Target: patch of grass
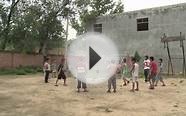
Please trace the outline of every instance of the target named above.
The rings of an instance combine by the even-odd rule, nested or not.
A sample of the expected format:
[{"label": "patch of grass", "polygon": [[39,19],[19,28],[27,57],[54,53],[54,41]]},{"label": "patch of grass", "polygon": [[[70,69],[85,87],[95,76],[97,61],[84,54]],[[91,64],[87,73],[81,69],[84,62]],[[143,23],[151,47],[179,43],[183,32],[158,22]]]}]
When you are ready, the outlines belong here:
[{"label": "patch of grass", "polygon": [[28,67],[22,67],[11,69],[0,69],[0,75],[24,75],[31,74],[35,74],[39,72],[42,72],[42,68],[40,67],[26,66]]}]

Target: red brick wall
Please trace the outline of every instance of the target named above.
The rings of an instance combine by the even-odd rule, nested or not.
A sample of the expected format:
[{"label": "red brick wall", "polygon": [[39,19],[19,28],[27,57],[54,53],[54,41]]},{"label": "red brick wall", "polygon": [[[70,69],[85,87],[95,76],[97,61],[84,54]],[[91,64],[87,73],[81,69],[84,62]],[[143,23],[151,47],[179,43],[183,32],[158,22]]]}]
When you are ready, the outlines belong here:
[{"label": "red brick wall", "polygon": [[34,54],[29,55],[27,54],[23,54],[15,53],[13,56],[13,62],[14,60],[13,65],[14,67],[25,66],[42,66],[43,58],[43,56],[42,55]]},{"label": "red brick wall", "polygon": [[12,54],[11,53],[7,53],[3,52],[2,54],[0,51],[0,68],[5,68],[12,67],[13,63],[12,65]]},{"label": "red brick wall", "polygon": [[[13,68],[23,66],[43,66],[43,56],[39,54],[24,54],[20,53],[6,52],[0,52],[0,68]],[[61,56],[57,55],[51,55],[47,56],[52,60],[56,60],[58,64],[60,62]]]}]

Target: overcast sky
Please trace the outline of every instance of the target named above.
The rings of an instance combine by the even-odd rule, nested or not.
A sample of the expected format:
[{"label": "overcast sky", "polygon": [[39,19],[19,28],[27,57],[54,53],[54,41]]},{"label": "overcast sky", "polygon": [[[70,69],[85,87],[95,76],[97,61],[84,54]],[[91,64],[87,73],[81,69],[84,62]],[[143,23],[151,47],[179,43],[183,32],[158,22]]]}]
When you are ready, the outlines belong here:
[{"label": "overcast sky", "polygon": [[156,7],[169,5],[181,3],[186,3],[186,0],[122,0],[124,4],[125,9],[124,7],[125,12],[128,11],[132,11],[142,9]]},{"label": "overcast sky", "polygon": [[[186,0],[122,0],[122,1],[124,5],[124,10],[125,12],[130,11],[138,10],[143,9],[155,7],[170,5],[182,3],[186,3]],[[76,36],[76,31],[74,29],[70,28],[69,31],[69,39],[74,39]]]}]

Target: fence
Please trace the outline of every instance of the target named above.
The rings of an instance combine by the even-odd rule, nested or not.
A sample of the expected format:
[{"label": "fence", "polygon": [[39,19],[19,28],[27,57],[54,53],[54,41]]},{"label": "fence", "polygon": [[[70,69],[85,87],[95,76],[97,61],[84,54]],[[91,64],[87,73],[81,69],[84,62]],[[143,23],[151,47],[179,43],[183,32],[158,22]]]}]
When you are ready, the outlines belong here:
[{"label": "fence", "polygon": [[[43,65],[43,61],[44,59],[42,55],[40,54],[25,54],[21,53],[9,52],[0,52],[0,66],[1,70],[3,68],[14,68],[22,66],[36,66],[41,67]],[[50,61],[55,60],[56,60],[57,64],[59,61],[60,63],[61,55],[48,55],[48,57],[52,60]]]}]

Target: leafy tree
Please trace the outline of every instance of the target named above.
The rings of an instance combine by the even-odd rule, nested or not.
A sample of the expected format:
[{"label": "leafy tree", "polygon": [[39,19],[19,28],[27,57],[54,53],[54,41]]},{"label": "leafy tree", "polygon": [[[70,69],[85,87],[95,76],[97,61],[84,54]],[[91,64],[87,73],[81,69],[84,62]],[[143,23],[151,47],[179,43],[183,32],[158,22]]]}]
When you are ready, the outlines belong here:
[{"label": "leafy tree", "polygon": [[86,32],[86,27],[89,22],[93,20],[97,17],[103,15],[111,14],[122,13],[124,9],[124,7],[121,1],[118,2],[114,2],[113,0],[85,0],[87,1],[81,0],[75,0],[73,3],[74,8],[75,6],[76,15],[71,19],[72,27],[77,30],[78,34],[80,34]]},{"label": "leafy tree", "polygon": [[141,59],[141,56],[139,54],[137,50],[134,55],[134,57],[138,63]]},{"label": "leafy tree", "polygon": [[8,13],[7,14],[3,14],[4,17],[1,19],[4,19],[5,26],[1,33],[3,34],[0,35],[1,37],[0,38],[4,40],[0,43],[2,43],[1,49],[4,49],[2,50],[6,49],[6,46],[9,41],[9,39],[8,35],[10,31],[11,26],[10,22],[11,23],[12,16],[18,3],[21,1],[19,0],[2,0],[5,1],[10,2],[10,6],[8,10]]},{"label": "leafy tree", "polygon": [[[64,16],[65,18],[66,14],[65,7],[64,5],[67,5],[68,1],[65,2],[62,0],[57,1],[53,0],[23,0],[16,4],[17,7],[14,8],[14,11],[11,16],[11,22],[9,25],[9,30],[6,41],[7,41],[5,45],[3,40],[2,44],[1,42],[0,44],[6,47],[1,47],[11,50],[22,52],[30,53],[31,52],[35,52],[39,48],[38,52],[44,54],[42,55],[46,55],[49,49],[58,47],[59,43],[61,47],[64,42],[64,30],[62,22]],[[8,16],[5,11],[6,16],[3,21],[6,22]],[[2,21],[0,20],[0,30],[2,26],[3,27]],[[7,34],[3,31],[1,32],[5,35]],[[1,6],[3,6],[4,5],[0,5],[0,10],[2,10]],[[5,36],[2,36],[4,41],[5,40]],[[3,19],[1,15],[1,19]]]}]

